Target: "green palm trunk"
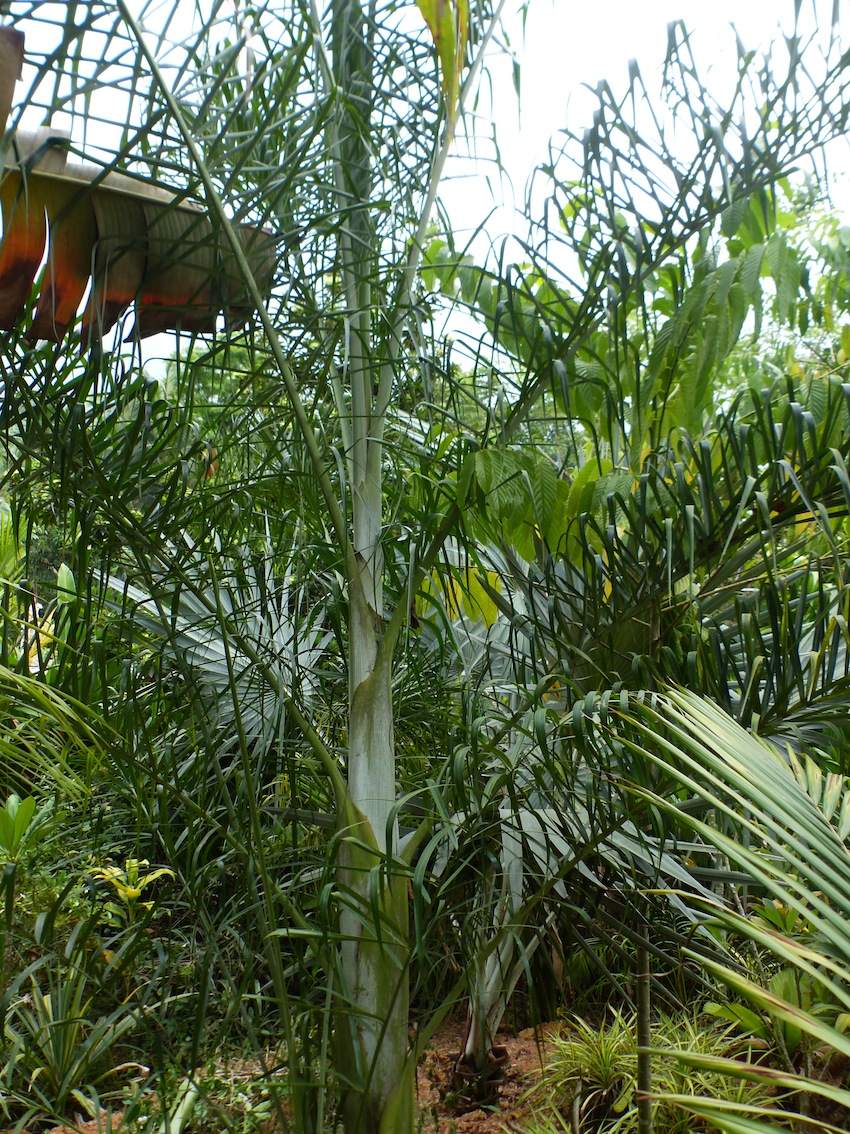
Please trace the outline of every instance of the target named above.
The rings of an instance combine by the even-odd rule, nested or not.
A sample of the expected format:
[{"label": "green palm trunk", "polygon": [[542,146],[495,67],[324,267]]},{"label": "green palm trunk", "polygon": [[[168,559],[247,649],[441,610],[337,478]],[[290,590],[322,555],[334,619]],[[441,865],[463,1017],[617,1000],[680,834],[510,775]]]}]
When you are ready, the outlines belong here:
[{"label": "green palm trunk", "polygon": [[[377,348],[373,337],[371,302],[378,252],[370,211],[373,192],[370,107],[375,90],[369,29],[358,0],[334,0],[332,46],[339,105],[331,135],[337,206],[344,219],[338,242],[338,264],[346,329],[343,363],[348,377],[349,403],[337,408],[349,417],[350,450],[345,456],[349,481],[352,556],[349,560],[349,702],[347,776],[348,798],[338,817],[343,843],[337,877],[345,903],[340,911],[342,990],[336,1028],[338,1071],[342,1082],[360,1086],[348,1093],[345,1108],[347,1130],[361,1134],[389,1127],[383,1120],[392,1094],[403,1079],[407,1050],[406,894],[403,885],[383,866],[396,849],[394,831],[387,832],[396,791],[390,658],[383,656],[383,560],[381,544],[383,505],[381,468],[382,422],[373,405]],[[401,1108],[408,1125],[391,1124],[398,1129],[413,1128],[412,1092]],[[369,895],[373,872],[381,872],[377,902]]]}]

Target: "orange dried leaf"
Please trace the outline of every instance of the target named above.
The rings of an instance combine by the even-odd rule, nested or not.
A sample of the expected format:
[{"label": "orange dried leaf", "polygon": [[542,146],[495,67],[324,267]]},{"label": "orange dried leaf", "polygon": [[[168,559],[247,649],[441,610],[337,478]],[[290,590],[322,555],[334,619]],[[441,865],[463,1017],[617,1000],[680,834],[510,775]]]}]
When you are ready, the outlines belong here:
[{"label": "orange dried leaf", "polygon": [[0,206],[3,222],[3,236],[0,245],[0,330],[12,330],[17,322],[29,296],[35,276],[44,253],[47,231],[44,202],[34,184],[25,185],[20,175],[6,175],[0,183]]},{"label": "orange dried leaf", "polygon": [[59,343],[75,318],[92,273],[92,266],[97,237],[97,226],[90,198],[58,182],[45,184],[49,232],[48,253],[35,317],[26,337],[31,341],[42,339]]},{"label": "orange dried leaf", "polygon": [[0,27],[0,138],[2,138],[11,108],[15,85],[21,74],[24,50],[24,34],[10,27]]}]

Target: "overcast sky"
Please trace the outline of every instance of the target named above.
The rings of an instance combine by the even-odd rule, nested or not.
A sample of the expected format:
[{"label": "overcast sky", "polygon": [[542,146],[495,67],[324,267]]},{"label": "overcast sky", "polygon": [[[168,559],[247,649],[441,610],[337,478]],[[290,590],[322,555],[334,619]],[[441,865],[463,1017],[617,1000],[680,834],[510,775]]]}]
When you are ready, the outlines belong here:
[{"label": "overcast sky", "polygon": [[[734,82],[736,63],[735,28],[746,48],[764,52],[784,31],[791,32],[794,20],[794,0],[530,0],[524,38],[519,19],[508,18],[512,47],[521,61],[521,97],[519,122],[509,66],[494,62],[494,116],[503,163],[509,171],[517,198],[521,199],[529,172],[546,157],[548,141],[565,123],[580,133],[591,122],[595,97],[584,87],[606,79],[617,93],[627,88],[629,59],[635,58],[651,96],[659,91],[669,23],[680,18],[691,33],[696,57],[706,65],[705,76],[715,90]],[[478,178],[469,179],[469,166],[455,162],[449,169],[454,179],[443,194],[453,219],[460,230],[473,223],[470,210],[474,201],[478,211],[491,200],[485,169]],[[826,42],[830,35],[833,0],[801,0],[801,30]],[[511,214],[504,210],[489,222],[492,233],[511,228]],[[850,1],[839,0],[845,36],[850,38]]]}]

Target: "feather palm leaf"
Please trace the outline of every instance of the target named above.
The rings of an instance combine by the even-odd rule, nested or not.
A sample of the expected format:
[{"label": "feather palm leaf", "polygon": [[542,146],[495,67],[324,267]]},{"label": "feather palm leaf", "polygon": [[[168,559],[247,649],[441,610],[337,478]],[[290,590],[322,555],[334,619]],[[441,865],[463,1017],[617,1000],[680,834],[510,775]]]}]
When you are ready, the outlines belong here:
[{"label": "feather palm leaf", "polygon": [[[704,819],[682,806],[676,796],[652,796],[652,801],[676,826],[683,827],[747,876],[754,891],[795,912],[807,927],[805,940],[794,939],[745,910],[737,909],[716,898],[696,902],[702,913],[740,941],[746,941],[816,986],[821,1008],[804,1006],[765,986],[738,964],[704,961],[715,978],[765,1016],[798,1028],[812,1046],[850,1057],[850,1042],[842,1025],[850,1006],[850,852],[823,806],[823,797],[801,773],[800,763],[745,730],[718,707],[690,692],[672,691],[630,709],[621,726],[613,725],[613,733],[640,757],[680,784],[680,789],[712,810]],[[774,1083],[792,1096],[783,1103],[782,1119],[788,1121],[794,1100],[805,1109],[812,1095],[850,1109],[850,1091],[817,1076],[730,1061],[711,1060],[713,1068],[734,1076]],[[768,1115],[757,1115],[708,1098],[680,1102],[703,1119],[732,1134],[776,1129]],[[705,1061],[680,1051],[681,1060],[706,1067]],[[803,1123],[811,1121],[805,1110],[792,1118]],[[826,1122],[821,1129],[841,1129]]]}]

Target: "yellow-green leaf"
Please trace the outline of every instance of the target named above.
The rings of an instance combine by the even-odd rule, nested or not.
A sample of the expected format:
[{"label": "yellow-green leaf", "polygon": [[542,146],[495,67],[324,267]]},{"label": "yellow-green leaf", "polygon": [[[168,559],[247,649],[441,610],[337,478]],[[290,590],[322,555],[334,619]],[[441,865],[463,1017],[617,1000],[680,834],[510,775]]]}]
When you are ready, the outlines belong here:
[{"label": "yellow-green leaf", "polygon": [[448,128],[452,132],[457,116],[461,74],[464,62],[468,32],[468,0],[415,0],[431,32],[439,58],[442,78],[442,87],[447,106]]},{"label": "yellow-green leaf", "polygon": [[57,582],[57,602],[61,604],[71,602],[76,596],[76,587],[73,573],[66,563],[62,563],[59,568]]}]

